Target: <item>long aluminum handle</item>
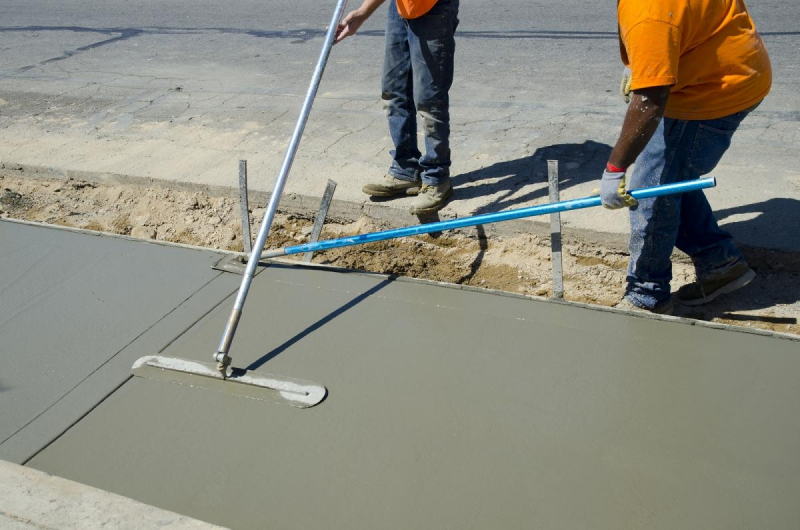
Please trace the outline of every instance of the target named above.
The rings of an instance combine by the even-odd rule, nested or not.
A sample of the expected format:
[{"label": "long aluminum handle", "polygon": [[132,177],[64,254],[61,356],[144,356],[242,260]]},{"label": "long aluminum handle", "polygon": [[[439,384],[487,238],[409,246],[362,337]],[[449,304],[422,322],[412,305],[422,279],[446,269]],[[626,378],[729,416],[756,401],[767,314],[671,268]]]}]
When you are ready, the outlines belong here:
[{"label": "long aluminum handle", "polygon": [[[433,223],[412,226],[300,245],[269,251],[261,254],[261,259],[267,259],[281,256],[306,252],[312,252],[397,238],[455,229],[554,213],[600,206],[602,201],[598,195],[583,198],[481,215]],[[714,177],[707,178],[629,191],[637,200],[666,195],[677,194],[714,187],[717,183]]]},{"label": "long aluminum handle", "polygon": [[313,76],[276,183],[266,210],[255,242],[230,316],[214,359],[220,362],[229,361],[228,354],[257,265],[260,254],[263,249],[280,200],[285,183],[296,153],[333,44],[336,29],[348,0],[338,0],[324,42]]}]

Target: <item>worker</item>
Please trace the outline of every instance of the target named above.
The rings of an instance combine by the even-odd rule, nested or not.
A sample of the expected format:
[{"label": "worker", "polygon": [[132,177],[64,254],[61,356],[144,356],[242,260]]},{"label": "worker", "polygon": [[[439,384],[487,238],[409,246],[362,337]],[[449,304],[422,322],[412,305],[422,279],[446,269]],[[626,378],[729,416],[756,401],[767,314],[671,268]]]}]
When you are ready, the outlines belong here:
[{"label": "worker", "polygon": [[[411,213],[418,215],[432,213],[442,208],[453,192],[450,180],[451,151],[450,144],[449,90],[453,81],[455,44],[454,35],[458,22],[459,0],[389,0],[385,39],[385,48],[382,83],[382,96],[394,149],[391,153],[392,163],[385,175],[362,187],[366,194],[380,197],[416,195],[411,207]],[[364,0],[361,6],[344,17],[337,29],[334,42],[339,42],[356,33],[359,28],[385,0]],[[417,141],[417,111],[420,116],[423,128],[425,153],[420,153]]]},{"label": "worker", "polygon": [[[618,0],[617,11],[622,62],[629,68],[629,78],[623,78],[623,94],[629,98],[629,105],[618,141],[612,151],[600,184],[601,201],[607,209],[630,207],[630,259],[624,298],[616,307],[665,314],[673,313],[673,302],[692,306],[702,304],[747,285],[755,276],[729,233],[719,228],[703,191],[636,201],[625,189],[626,170],[635,162],[628,189],[636,189],[696,179],[712,171],[730,145],[732,135],[748,114],[763,100],[771,88],[771,67],[768,53],[742,0],[663,0],[656,2]],[[671,256],[674,246],[691,257],[696,273],[696,282],[680,287],[675,297],[670,296]]]}]

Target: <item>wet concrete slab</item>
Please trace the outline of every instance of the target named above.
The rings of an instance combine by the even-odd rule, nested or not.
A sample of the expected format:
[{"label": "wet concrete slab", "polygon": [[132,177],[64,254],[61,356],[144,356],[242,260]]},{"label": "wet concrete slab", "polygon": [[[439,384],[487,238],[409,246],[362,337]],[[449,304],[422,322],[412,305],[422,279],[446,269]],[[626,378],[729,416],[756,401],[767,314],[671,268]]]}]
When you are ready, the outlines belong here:
[{"label": "wet concrete slab", "polygon": [[[212,523],[241,528],[795,528],[800,524],[800,417],[796,412],[800,394],[800,341],[713,328],[675,319],[661,319],[361,274],[272,265],[255,280],[233,345],[234,365],[323,383],[330,393],[322,404],[306,410],[138,377],[130,380],[28,464],[35,468]],[[230,308],[227,300],[169,346],[163,354],[205,361],[218,340]]]},{"label": "wet concrete slab", "polygon": [[161,349],[215,305],[236,289],[238,281],[211,269],[211,264],[222,257],[218,253],[95,235],[39,226],[2,221],[0,225],[0,408],[0,458],[18,463],[26,460],[64,431],[128,378],[131,363],[137,358]]}]

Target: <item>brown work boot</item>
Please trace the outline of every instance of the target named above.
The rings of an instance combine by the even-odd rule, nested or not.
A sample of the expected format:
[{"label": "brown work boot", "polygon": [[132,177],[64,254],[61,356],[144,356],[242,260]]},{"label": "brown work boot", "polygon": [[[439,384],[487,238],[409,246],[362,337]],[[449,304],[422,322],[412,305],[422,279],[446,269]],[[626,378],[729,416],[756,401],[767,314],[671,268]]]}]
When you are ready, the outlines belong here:
[{"label": "brown work boot", "polygon": [[644,308],[632,303],[626,298],[624,298],[613,307],[627,311],[648,312],[655,314],[668,315],[672,315],[674,311],[674,302],[671,296],[668,301],[654,308]]},{"label": "brown work boot", "polygon": [[701,305],[710,302],[722,294],[730,293],[749,284],[756,276],[755,272],[743,261],[736,264],[719,274],[715,274],[712,278],[697,281],[679,288],[677,295],[679,304],[689,306]]},{"label": "brown work boot", "polygon": [[411,207],[410,212],[414,215],[420,215],[429,214],[437,211],[443,207],[448,198],[452,197],[453,191],[449,180],[444,183],[437,186],[423,185],[417,197]]},{"label": "brown work boot", "polygon": [[386,174],[378,181],[363,186],[362,191],[367,194],[373,196],[385,197],[403,194],[408,195],[416,195],[420,192],[421,183],[418,181],[408,181],[396,178],[390,174]]}]

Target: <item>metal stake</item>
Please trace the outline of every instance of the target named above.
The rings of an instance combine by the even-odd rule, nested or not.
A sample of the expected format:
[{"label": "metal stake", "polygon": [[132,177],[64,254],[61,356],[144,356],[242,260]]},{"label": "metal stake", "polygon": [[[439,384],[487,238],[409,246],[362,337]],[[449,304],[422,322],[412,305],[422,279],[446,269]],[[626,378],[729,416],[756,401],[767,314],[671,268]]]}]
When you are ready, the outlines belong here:
[{"label": "metal stake", "polygon": [[250,220],[248,199],[247,176],[247,160],[239,160],[239,190],[242,225],[242,235],[244,246],[244,251],[248,253],[252,252],[252,241],[250,229]]},{"label": "metal stake", "polygon": [[280,172],[263,217],[256,239],[249,257],[243,278],[233,307],[217,351],[212,357],[218,362],[218,369],[225,378],[227,368],[232,361],[228,354],[256,268],[259,262],[259,256],[265,245],[270,228],[279,203],[286,180],[298,147],[332,47],[336,28],[342,16],[347,0],[338,0],[329,26],[325,38],[322,50],[320,55],[288,148]]},{"label": "metal stake", "polygon": [[[337,184],[336,182],[329,179],[323,196],[321,201],[319,210],[314,222],[309,242],[317,242],[321,233]],[[311,263],[314,253],[313,251],[304,254],[303,261],[307,263]]]},{"label": "metal stake", "polygon": [[[561,221],[559,212],[550,213],[551,229],[551,257],[553,281],[553,298],[563,298],[564,293],[563,286],[562,242]],[[549,199],[551,203],[559,203],[559,173],[557,160],[548,160]]]}]

